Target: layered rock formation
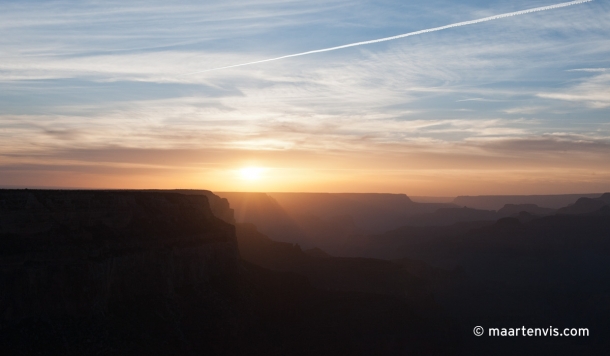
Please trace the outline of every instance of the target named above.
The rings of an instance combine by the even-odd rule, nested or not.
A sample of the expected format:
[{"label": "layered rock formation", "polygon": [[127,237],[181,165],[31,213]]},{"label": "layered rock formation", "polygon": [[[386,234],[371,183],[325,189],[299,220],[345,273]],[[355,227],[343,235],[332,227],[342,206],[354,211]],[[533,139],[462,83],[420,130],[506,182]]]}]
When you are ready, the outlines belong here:
[{"label": "layered rock formation", "polygon": [[[419,306],[398,295],[363,293],[349,288],[336,291],[312,288],[306,277],[289,272],[274,272],[240,260],[232,212],[226,201],[206,191],[86,191],[0,190],[0,350],[11,355],[338,355],[452,354],[458,343],[454,325],[441,315],[434,305],[420,312]],[[443,335],[444,343],[437,343],[438,335]],[[427,319],[427,312],[434,316],[434,321]]]},{"label": "layered rock formation", "polygon": [[3,322],[11,322],[38,315],[85,315],[107,311],[110,304],[137,300],[140,296],[154,294],[172,297],[178,290],[186,288],[207,288],[206,283],[216,277],[226,278],[237,274],[238,253],[233,226],[213,216],[205,196],[190,196],[168,193],[43,191],[31,190],[27,191],[0,191],[0,312]]},{"label": "layered rock formation", "polygon": [[294,220],[278,202],[267,194],[262,193],[222,192],[216,193],[223,198],[228,200],[235,211],[236,220],[239,224],[245,222],[255,224],[260,230],[271,236],[274,240],[292,243],[298,243],[302,245],[308,245],[306,236],[302,230]]},{"label": "layered rock formation", "polygon": [[548,208],[540,207],[535,204],[506,204],[503,208],[498,211],[498,215],[501,217],[515,216],[523,212],[538,216],[543,216],[550,215],[554,214],[556,210]]},{"label": "layered rock formation", "polygon": [[[238,278],[239,261],[234,226],[214,217],[205,196],[191,196],[174,193],[123,191],[76,191],[0,190],[0,317],[2,332],[2,346],[12,352],[27,354],[54,347],[62,353],[85,347],[84,342],[98,342],[99,352],[111,354],[113,349],[126,351],[130,342],[137,344],[141,353],[142,341],[120,340],[133,332],[150,335],[161,331],[163,343],[169,350],[179,352],[190,347],[182,326],[185,294],[198,295],[201,303],[207,299],[209,309],[214,309],[223,302],[217,296],[220,283],[233,282]],[[147,319],[132,315],[139,307],[144,315],[161,315],[165,321],[148,322],[145,326],[138,326]],[[123,332],[114,323],[123,324],[136,323]],[[95,329],[80,338],[76,337],[83,328]],[[85,320],[86,327],[80,325]]]},{"label": "layered rock formation", "polygon": [[189,195],[204,196],[207,198],[210,208],[214,216],[226,222],[231,224],[235,224],[235,211],[230,205],[228,200],[217,195],[208,190],[188,189],[177,189],[173,190],[145,190],[148,192],[171,193],[177,193],[185,195]]},{"label": "layered rock formation", "polygon": [[583,214],[592,213],[600,210],[605,207],[610,205],[610,196],[607,192],[600,197],[596,198],[591,198],[583,197],[578,199],[575,203],[568,206],[562,208],[557,211],[557,214]]},{"label": "layered rock formation", "polygon": [[459,196],[454,199],[453,203],[459,206],[466,206],[471,208],[491,210],[496,210],[500,209],[507,204],[535,204],[541,207],[545,207],[554,209],[558,209],[573,203],[578,199],[582,197],[597,198],[600,194],[563,194],[561,195],[513,195],[479,196]]}]

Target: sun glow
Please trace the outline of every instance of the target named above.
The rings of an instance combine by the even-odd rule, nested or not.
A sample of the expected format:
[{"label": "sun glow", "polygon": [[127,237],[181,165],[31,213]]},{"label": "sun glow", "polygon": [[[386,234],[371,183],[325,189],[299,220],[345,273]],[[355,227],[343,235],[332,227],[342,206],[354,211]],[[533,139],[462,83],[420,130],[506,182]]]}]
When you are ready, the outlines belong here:
[{"label": "sun glow", "polygon": [[264,169],[259,167],[244,167],[246,168],[242,168],[239,172],[242,179],[250,181],[254,181],[259,180],[262,176]]}]

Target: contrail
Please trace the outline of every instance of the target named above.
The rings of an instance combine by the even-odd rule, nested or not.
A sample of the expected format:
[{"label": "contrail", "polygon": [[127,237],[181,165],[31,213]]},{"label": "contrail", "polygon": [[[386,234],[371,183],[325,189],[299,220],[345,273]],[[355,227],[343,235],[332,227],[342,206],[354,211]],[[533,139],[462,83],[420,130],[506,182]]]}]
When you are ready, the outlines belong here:
[{"label": "contrail", "polygon": [[207,72],[256,64],[280,60],[288,58],[312,54],[337,50],[352,47],[394,40],[417,35],[444,30],[457,27],[471,25],[494,20],[537,12],[551,10],[594,1],[594,0],[577,0],[558,4],[540,7],[508,13],[496,15],[479,19],[461,22],[443,26],[407,33],[389,37],[353,43],[332,47],[293,54],[267,59],[215,68],[184,74],[180,75],[190,75]]}]

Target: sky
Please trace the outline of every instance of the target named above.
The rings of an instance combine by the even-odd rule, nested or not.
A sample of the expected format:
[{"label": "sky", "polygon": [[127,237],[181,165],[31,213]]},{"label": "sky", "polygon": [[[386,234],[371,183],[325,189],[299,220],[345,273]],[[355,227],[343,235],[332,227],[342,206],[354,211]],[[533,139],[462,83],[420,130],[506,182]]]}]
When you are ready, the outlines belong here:
[{"label": "sky", "polygon": [[361,1],[357,0],[123,1],[0,1],[0,187],[141,188],[186,188],[222,191],[383,192],[428,196],[588,193],[610,191],[610,0],[601,0],[361,46],[214,71],[206,70],[417,31],[562,2],[545,0]]}]

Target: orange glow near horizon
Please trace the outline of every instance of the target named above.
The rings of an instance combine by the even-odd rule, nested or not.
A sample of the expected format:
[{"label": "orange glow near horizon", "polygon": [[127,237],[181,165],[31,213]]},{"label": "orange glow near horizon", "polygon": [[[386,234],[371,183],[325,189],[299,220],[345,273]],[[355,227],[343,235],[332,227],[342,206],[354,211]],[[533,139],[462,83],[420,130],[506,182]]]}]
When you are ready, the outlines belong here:
[{"label": "orange glow near horizon", "polygon": [[3,179],[2,184],[6,187],[34,188],[38,187],[112,189],[202,189],[221,192],[237,191],[246,192],[318,192],[341,193],[399,193],[415,196],[501,195],[569,194],[574,193],[602,193],[610,190],[606,182],[610,181],[610,172],[601,171],[593,175],[588,169],[568,171],[560,169],[552,170],[530,170],[434,169],[393,169],[317,168],[313,165],[303,168],[272,166],[260,160],[256,165],[249,164],[210,168],[190,168],[178,167],[163,169],[106,173],[82,172],[47,172],[43,174],[18,176],[22,179]]},{"label": "orange glow near horizon", "polygon": [[334,151],[322,152],[290,149],[261,151],[241,150],[125,150],[111,157],[83,156],[50,159],[46,156],[33,154],[26,164],[18,164],[21,158],[5,157],[0,159],[4,165],[0,173],[0,187],[112,189],[200,189],[223,192],[317,192],[340,193],[399,193],[414,196],[515,195],[598,193],[610,191],[610,167],[604,151],[586,155],[579,153],[549,153],[524,157],[456,149],[435,152],[419,151],[402,151],[396,150],[370,150],[366,152]]}]

